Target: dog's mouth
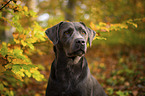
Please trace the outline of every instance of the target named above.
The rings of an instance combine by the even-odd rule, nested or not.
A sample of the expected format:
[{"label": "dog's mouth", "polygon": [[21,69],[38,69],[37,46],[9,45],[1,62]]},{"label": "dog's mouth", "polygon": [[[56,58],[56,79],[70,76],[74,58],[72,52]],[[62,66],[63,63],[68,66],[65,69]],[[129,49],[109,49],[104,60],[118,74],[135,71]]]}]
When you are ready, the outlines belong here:
[{"label": "dog's mouth", "polygon": [[72,57],[81,56],[86,53],[85,52],[85,51],[81,49],[79,50],[77,50],[71,53],[68,53],[68,57]]}]

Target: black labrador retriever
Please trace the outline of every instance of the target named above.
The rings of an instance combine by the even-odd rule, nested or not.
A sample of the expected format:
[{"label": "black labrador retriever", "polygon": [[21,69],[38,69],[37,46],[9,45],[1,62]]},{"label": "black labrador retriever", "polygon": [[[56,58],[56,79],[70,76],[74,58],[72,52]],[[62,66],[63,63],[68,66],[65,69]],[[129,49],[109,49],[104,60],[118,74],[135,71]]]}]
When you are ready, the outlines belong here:
[{"label": "black labrador retriever", "polygon": [[107,96],[104,91],[103,89],[95,78],[92,76],[88,67],[87,61],[84,55],[86,53],[87,47],[87,42],[89,42],[90,47],[91,45],[91,43],[95,35],[95,32],[87,27],[86,27],[84,23],[80,22],[60,22],[60,23],[46,30],[46,33],[49,39],[52,41],[54,45],[55,59],[52,64],[51,69],[51,71],[47,87],[46,92],[46,96]]}]

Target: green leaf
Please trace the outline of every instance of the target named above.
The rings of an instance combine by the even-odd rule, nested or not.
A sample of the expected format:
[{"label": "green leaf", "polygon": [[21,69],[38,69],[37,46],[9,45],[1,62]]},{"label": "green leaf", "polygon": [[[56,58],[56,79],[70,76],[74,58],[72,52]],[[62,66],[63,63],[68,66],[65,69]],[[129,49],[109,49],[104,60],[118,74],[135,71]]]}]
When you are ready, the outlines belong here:
[{"label": "green leaf", "polygon": [[17,14],[15,14],[12,18],[13,23],[14,22],[17,22],[19,20],[20,16]]},{"label": "green leaf", "polygon": [[24,50],[20,49],[17,48],[13,50],[13,53],[16,58],[24,60],[28,60],[27,59],[25,56],[24,54],[23,56],[23,51]]},{"label": "green leaf", "polygon": [[2,16],[2,12],[0,12],[0,19]]},{"label": "green leaf", "polygon": [[26,70],[30,71],[30,67],[31,68],[29,65],[23,64],[22,67],[25,71]]},{"label": "green leaf", "polygon": [[33,67],[25,64],[23,64],[22,67],[25,71],[24,72],[28,77],[32,77],[31,76],[30,68],[31,68]]},{"label": "green leaf", "polygon": [[23,41],[25,40],[21,40],[21,44],[24,46],[28,45],[27,44],[27,43]]},{"label": "green leaf", "polygon": [[106,38],[105,37],[101,37],[97,36],[93,39],[102,40],[106,40]]},{"label": "green leaf", "polygon": [[32,75],[32,77],[38,81],[42,81],[44,79],[44,75],[40,74],[41,73],[37,70],[36,69]]},{"label": "green leaf", "polygon": [[0,51],[1,55],[5,57],[6,56],[8,52],[7,43],[3,42],[2,43],[2,47]]},{"label": "green leaf", "polygon": [[14,49],[13,51],[14,55],[18,56],[18,55],[22,54],[23,50],[16,48],[18,49]]},{"label": "green leaf", "polygon": [[124,93],[123,92],[119,90],[119,91],[116,92],[116,94],[120,96],[124,96]]},{"label": "green leaf", "polygon": [[30,49],[34,50],[34,48],[33,44],[29,43],[27,44],[30,48]]},{"label": "green leaf", "polygon": [[37,13],[32,10],[29,11],[31,16],[33,17],[37,17],[36,16]]},{"label": "green leaf", "polygon": [[30,71],[26,70],[25,73],[28,77],[31,77],[31,75]]},{"label": "green leaf", "polygon": [[9,94],[9,96],[14,96],[14,92],[12,91],[10,91]]},{"label": "green leaf", "polygon": [[107,88],[108,94],[108,95],[112,95],[114,91],[113,88]]},{"label": "green leaf", "polygon": [[26,75],[21,71],[19,71],[15,74],[18,74],[23,77]]},{"label": "green leaf", "polygon": [[45,70],[45,67],[43,65],[39,64],[37,66],[39,70]]},{"label": "green leaf", "polygon": [[35,68],[37,66],[30,64],[26,65],[29,66],[31,68]]},{"label": "green leaf", "polygon": [[120,91],[120,90],[116,92],[117,95],[122,96],[129,96],[129,93],[132,93],[129,91]]},{"label": "green leaf", "polygon": [[20,64],[14,64],[12,67],[12,71],[15,73],[19,72],[21,68]]},{"label": "green leaf", "polygon": [[8,64],[4,67],[7,69],[11,69],[12,68],[12,64],[10,64],[12,63]]},{"label": "green leaf", "polygon": [[133,23],[131,24],[136,28],[137,28],[137,24]]},{"label": "green leaf", "polygon": [[6,70],[0,63],[0,72],[2,72],[6,71]]},{"label": "green leaf", "polygon": [[131,18],[130,21],[129,19],[126,23],[130,24],[136,28],[138,27],[136,23],[135,24]]},{"label": "green leaf", "polygon": [[0,84],[0,90],[2,91],[4,88],[4,86],[1,82]]},{"label": "green leaf", "polygon": [[9,85],[8,82],[4,81],[3,82],[2,81],[3,85],[8,86]]}]

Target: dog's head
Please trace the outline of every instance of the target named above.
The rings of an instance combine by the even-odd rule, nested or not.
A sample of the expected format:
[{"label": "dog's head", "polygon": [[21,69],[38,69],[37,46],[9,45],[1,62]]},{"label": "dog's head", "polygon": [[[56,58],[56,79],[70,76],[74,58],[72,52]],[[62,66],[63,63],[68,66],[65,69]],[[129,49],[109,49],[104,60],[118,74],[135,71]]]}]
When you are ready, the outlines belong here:
[{"label": "dog's head", "polygon": [[80,22],[60,22],[60,23],[50,28],[45,31],[47,36],[48,36],[49,39],[53,42],[54,46],[59,45],[57,44],[61,44],[61,45],[63,48],[66,54],[66,56],[70,57],[81,56],[85,54],[87,49],[87,42],[89,42],[90,47],[91,45],[91,44],[96,33],[94,33],[96,32],[90,29],[91,28],[86,27],[84,23]]}]

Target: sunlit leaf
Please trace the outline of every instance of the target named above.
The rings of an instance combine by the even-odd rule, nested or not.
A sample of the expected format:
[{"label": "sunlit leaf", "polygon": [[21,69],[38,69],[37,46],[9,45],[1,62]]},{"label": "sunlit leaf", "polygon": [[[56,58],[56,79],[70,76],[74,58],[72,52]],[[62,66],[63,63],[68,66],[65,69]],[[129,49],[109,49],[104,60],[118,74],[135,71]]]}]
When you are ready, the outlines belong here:
[{"label": "sunlit leaf", "polygon": [[30,49],[34,50],[34,48],[33,44],[29,43],[27,44],[30,48]]},{"label": "sunlit leaf", "polygon": [[22,67],[18,64],[14,64],[12,67],[12,71],[15,73],[19,72]]},{"label": "sunlit leaf", "polygon": [[16,44],[20,43],[20,41],[16,39],[13,40],[17,43]]},{"label": "sunlit leaf", "polygon": [[27,43],[23,41],[25,40],[21,40],[21,44],[24,46],[28,45],[27,44]]},{"label": "sunlit leaf", "polygon": [[99,25],[102,26],[106,26],[108,24],[101,22],[99,22]]},{"label": "sunlit leaf", "polygon": [[12,63],[8,64],[4,67],[7,69],[11,69],[12,68],[12,64],[10,64]]},{"label": "sunlit leaf", "polygon": [[25,75],[22,71],[19,71],[15,74],[18,74],[22,77],[26,76]]},{"label": "sunlit leaf", "polygon": [[96,40],[94,39],[103,40],[108,40],[104,37],[97,36],[93,39]]},{"label": "sunlit leaf", "polygon": [[14,92],[12,91],[10,91],[9,96],[14,96]]},{"label": "sunlit leaf", "polygon": [[91,21],[90,25],[93,30],[96,30],[96,25],[92,22]]},{"label": "sunlit leaf", "polygon": [[26,70],[25,73],[28,77],[31,77],[31,75],[30,71]]},{"label": "sunlit leaf", "polygon": [[0,12],[0,19],[2,16],[2,12]]},{"label": "sunlit leaf", "polygon": [[1,82],[0,84],[0,90],[1,92],[4,88],[4,86]]},{"label": "sunlit leaf", "polygon": [[4,81],[2,81],[3,85],[8,86],[9,85],[8,82]]},{"label": "sunlit leaf", "polygon": [[26,70],[30,71],[31,66],[24,64],[22,66],[24,70]]},{"label": "sunlit leaf", "polygon": [[36,15],[37,13],[33,11],[30,10],[29,12],[32,17],[36,17]]},{"label": "sunlit leaf", "polygon": [[42,81],[43,78],[44,80],[44,75],[40,74],[41,73],[37,70],[34,70],[33,75],[32,73],[32,77],[36,79],[38,81]]},{"label": "sunlit leaf", "polygon": [[23,6],[25,12],[26,11],[27,12],[28,11],[28,7],[27,6]]},{"label": "sunlit leaf", "polygon": [[2,72],[6,71],[6,70],[0,63],[0,72]]},{"label": "sunlit leaf", "polygon": [[7,55],[8,51],[7,44],[4,42],[2,42],[2,48],[0,50],[1,55],[5,57]]}]

